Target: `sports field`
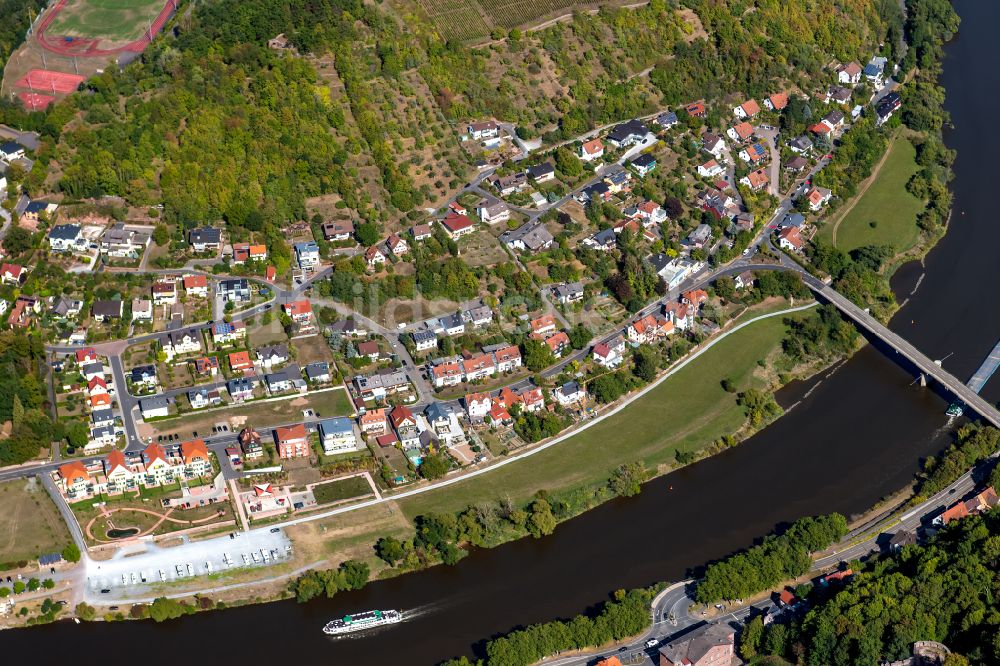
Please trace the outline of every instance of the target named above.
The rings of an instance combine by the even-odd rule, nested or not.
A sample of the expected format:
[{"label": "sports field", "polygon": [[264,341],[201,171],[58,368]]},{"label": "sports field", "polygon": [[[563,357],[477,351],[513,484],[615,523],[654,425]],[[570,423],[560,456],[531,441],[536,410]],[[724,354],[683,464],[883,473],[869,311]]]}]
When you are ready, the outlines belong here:
[{"label": "sports field", "polygon": [[828,240],[834,240],[837,247],[847,252],[866,245],[891,245],[900,253],[907,251],[917,243],[919,236],[917,218],[925,204],[907,191],[906,184],[919,167],[915,162],[916,152],[911,142],[900,136],[894,141],[884,163],[870,186],[846,214],[833,231],[834,225],[828,225],[823,231]]},{"label": "sports field", "polygon": [[64,6],[58,11],[46,31],[51,38],[60,37],[76,37],[103,41],[118,44],[131,42],[141,37],[164,7],[164,0],[67,0]]}]

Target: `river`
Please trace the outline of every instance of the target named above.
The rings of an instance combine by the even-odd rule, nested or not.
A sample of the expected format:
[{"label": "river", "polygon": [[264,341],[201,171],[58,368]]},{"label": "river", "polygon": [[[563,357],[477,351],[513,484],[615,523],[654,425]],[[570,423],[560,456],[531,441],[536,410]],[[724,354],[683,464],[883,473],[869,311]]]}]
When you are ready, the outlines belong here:
[{"label": "river", "polygon": [[[649,483],[639,497],[613,501],[559,526],[553,536],[539,540],[526,539],[491,550],[476,551],[458,564],[369,584],[364,590],[302,605],[284,602],[206,613],[172,622],[58,624],[0,633],[0,654],[42,657],[48,664],[90,658],[109,665],[141,662],[148,666],[217,659],[226,663],[387,664],[399,661],[422,665],[482,650],[484,640],[523,624],[578,614],[606,599],[609,591],[682,578],[689,569],[742,547],[781,524],[805,515],[836,511],[855,515],[910,481],[924,458],[944,448],[951,437],[943,412],[946,402],[932,391],[915,386],[912,375],[870,345],[831,372],[781,391],[779,401],[792,407],[786,416],[741,446]],[[955,128],[946,135],[949,146],[957,150],[954,215],[949,233],[926,259],[926,275],[891,325],[933,358],[946,358],[945,367],[961,378],[971,374],[1000,336],[1000,313],[985,296],[1000,276],[1000,231],[992,207],[993,174],[980,156],[1000,154],[1000,136],[990,123],[997,92],[983,84],[993,79],[994,63],[1000,62],[1000,41],[993,35],[1000,22],[1000,3],[959,0],[955,4],[963,19],[961,36],[948,46],[943,80]],[[366,608],[399,608],[414,612],[412,620],[365,637],[334,640],[323,637],[318,628],[331,617]],[[924,270],[913,264],[899,271],[893,285],[904,299]],[[1000,385],[994,381],[983,393],[992,402],[1000,398]]]}]

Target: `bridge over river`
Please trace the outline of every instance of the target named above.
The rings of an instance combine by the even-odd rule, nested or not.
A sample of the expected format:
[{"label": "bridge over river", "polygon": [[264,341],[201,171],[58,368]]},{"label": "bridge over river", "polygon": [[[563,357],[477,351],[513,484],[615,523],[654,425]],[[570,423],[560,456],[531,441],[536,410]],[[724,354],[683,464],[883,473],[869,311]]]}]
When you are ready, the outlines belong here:
[{"label": "bridge over river", "polygon": [[870,333],[890,346],[919,369],[921,373],[936,380],[970,409],[994,426],[1000,427],[1000,410],[979,395],[979,391],[1000,364],[1000,342],[994,349],[980,368],[966,384],[948,372],[917,349],[904,338],[889,329],[865,310],[859,307],[828,285],[812,276],[803,273],[803,281],[821,298],[837,307],[841,312]]}]

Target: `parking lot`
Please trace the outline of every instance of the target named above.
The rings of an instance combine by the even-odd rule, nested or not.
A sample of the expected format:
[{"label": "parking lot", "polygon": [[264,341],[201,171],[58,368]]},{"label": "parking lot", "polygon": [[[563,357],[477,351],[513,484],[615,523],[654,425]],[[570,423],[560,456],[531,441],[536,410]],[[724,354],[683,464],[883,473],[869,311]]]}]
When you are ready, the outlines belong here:
[{"label": "parking lot", "polygon": [[117,598],[142,596],[150,591],[150,586],[204,576],[233,569],[268,566],[289,559],[292,554],[290,541],[282,530],[259,529],[248,532],[236,532],[207,540],[193,542],[187,541],[179,546],[163,548],[151,542],[139,544],[139,549],[123,549],[108,561],[87,561],[87,596],[98,602]]}]

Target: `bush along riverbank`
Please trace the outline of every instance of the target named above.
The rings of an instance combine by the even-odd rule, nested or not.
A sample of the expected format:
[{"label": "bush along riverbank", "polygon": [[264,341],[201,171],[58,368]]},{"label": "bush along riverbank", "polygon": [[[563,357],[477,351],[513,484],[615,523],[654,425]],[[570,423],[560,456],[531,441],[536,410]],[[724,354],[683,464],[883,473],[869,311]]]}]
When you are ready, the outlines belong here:
[{"label": "bush along riverbank", "polygon": [[[924,204],[914,221],[920,231],[912,246],[879,243],[843,249],[819,232],[807,248],[806,255],[813,266],[832,276],[834,288],[858,304],[870,308],[873,315],[886,322],[899,307],[888,282],[893,273],[901,264],[924,257],[945,234],[952,205],[952,195],[949,190],[955,153],[944,145],[942,130],[951,120],[943,106],[944,90],[938,83],[941,71],[943,46],[958,30],[959,18],[948,0],[913,0],[907,3],[906,35],[909,47],[901,63],[898,78],[906,82],[900,88],[902,108],[879,128],[869,114],[846,133],[830,164],[816,175],[816,184],[853,196],[860,183],[871,175],[872,169],[890,147],[889,136],[895,135],[895,141],[911,141],[916,149],[916,170],[905,185],[906,191]],[[869,222],[873,227],[880,222],[874,219]]]}]

